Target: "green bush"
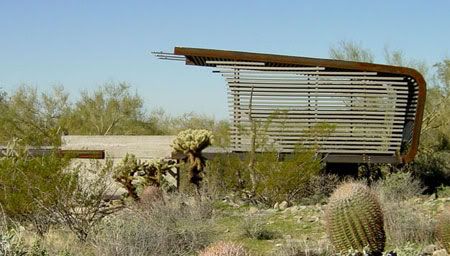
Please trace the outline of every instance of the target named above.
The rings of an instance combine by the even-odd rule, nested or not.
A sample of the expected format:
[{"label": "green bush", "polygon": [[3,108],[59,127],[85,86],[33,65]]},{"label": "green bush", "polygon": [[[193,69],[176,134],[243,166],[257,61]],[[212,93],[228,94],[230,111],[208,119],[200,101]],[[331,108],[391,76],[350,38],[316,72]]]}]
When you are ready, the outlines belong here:
[{"label": "green bush", "polygon": [[437,188],[442,185],[450,186],[450,152],[430,152],[428,153],[422,153],[417,156],[415,161],[411,164],[410,168],[414,176],[419,179],[426,188],[426,192],[431,193],[436,192]]},{"label": "green bush", "polygon": [[[321,159],[316,156],[315,150],[309,149],[297,148],[293,154],[287,155],[281,160],[276,152],[270,152],[260,153],[255,156],[255,171],[257,184],[253,199],[271,206],[276,202],[286,201],[290,202],[294,201],[298,201],[305,197],[313,196],[316,192],[322,195],[316,195],[322,198],[327,194],[331,193],[337,182],[318,188],[320,182],[325,183],[325,179],[319,181],[317,177],[322,168],[322,164]],[[252,183],[248,169],[249,155],[238,156],[230,154],[221,156],[209,161],[207,167],[205,174],[205,183],[210,192],[214,192],[218,194],[225,194],[231,191],[238,193],[242,193],[246,195],[251,194]],[[332,180],[336,177],[326,176]],[[309,190],[314,186],[315,192]]]},{"label": "green bush", "polygon": [[0,204],[6,216],[14,220],[21,221],[31,221],[38,230],[38,232],[45,232],[48,227],[42,212],[42,206],[47,207],[55,204],[59,198],[60,192],[57,187],[63,187],[65,191],[70,191],[74,189],[72,181],[73,175],[64,170],[68,165],[68,159],[60,158],[56,153],[44,156],[32,157],[26,154],[24,150],[16,148],[14,154],[8,157],[0,158],[0,186],[2,190],[0,194]]},{"label": "green bush", "polygon": [[280,162],[276,153],[265,153],[258,155],[255,167],[256,171],[257,183],[256,192],[257,196],[270,205],[276,202],[286,201],[291,202],[294,200],[299,198],[306,189],[311,179],[319,173],[322,167],[321,159],[317,157],[315,150],[301,148],[297,148],[294,153],[288,155]]},{"label": "green bush", "polygon": [[248,172],[244,171],[246,167],[245,162],[240,159],[238,155],[234,154],[223,154],[215,157],[207,162],[206,170],[204,174],[204,187],[209,195],[223,195],[228,193],[231,191],[239,191],[247,187],[250,178]]}]

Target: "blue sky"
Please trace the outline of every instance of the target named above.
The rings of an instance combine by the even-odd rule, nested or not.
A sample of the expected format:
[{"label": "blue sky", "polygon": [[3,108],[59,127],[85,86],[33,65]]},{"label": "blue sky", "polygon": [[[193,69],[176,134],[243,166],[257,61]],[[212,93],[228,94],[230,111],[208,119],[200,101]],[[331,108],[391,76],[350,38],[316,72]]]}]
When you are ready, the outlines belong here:
[{"label": "blue sky", "polygon": [[330,46],[342,40],[355,41],[372,50],[377,56],[377,61],[382,63],[383,47],[388,44],[391,49],[400,49],[409,57],[423,60],[432,64],[450,55],[450,1],[244,1],[93,1],[50,1],[0,0],[0,87],[9,91],[24,83],[36,86],[42,90],[48,90],[52,85],[61,84],[75,97],[81,89],[92,90],[108,81],[126,81],[143,97],[149,110],[160,107],[173,114],[193,111],[221,118],[227,118],[225,82],[207,68],[185,66],[182,62],[161,61],[150,55],[149,51],[172,51],[174,46],[197,47],[260,52],[327,58]]}]

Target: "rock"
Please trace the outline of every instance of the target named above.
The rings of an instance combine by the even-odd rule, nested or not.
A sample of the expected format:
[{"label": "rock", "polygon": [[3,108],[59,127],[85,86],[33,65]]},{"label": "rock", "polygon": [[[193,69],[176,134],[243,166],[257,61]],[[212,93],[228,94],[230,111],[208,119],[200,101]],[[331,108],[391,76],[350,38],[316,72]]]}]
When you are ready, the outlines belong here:
[{"label": "rock", "polygon": [[249,208],[248,213],[251,214],[255,214],[259,211],[258,208],[252,206],[252,207]]},{"label": "rock", "polygon": [[448,256],[448,254],[445,249],[441,249],[441,250],[434,251],[432,255],[435,256]]},{"label": "rock", "polygon": [[437,246],[433,244],[431,244],[425,247],[424,248],[422,251],[422,253],[428,255],[432,255],[435,250],[436,252]]},{"label": "rock", "polygon": [[291,212],[291,213],[295,213],[295,212],[299,211],[299,208],[296,204],[295,206],[293,206],[289,208]]},{"label": "rock", "polygon": [[311,216],[313,217],[310,217],[308,221],[311,222],[315,222],[319,221],[319,217],[315,216]]},{"label": "rock", "polygon": [[271,209],[267,209],[266,208],[265,213],[270,214],[277,212],[277,209],[269,208]]},{"label": "rock", "polygon": [[275,209],[279,209],[279,204],[280,203],[276,202],[273,207]]},{"label": "rock", "polygon": [[292,239],[292,236],[290,235],[284,235],[283,238],[287,240]]},{"label": "rock", "polygon": [[434,193],[427,199],[430,201],[435,200],[437,198],[436,193]]},{"label": "rock", "polygon": [[288,206],[288,202],[286,201],[284,201],[280,203],[278,207],[279,207],[280,210],[285,210]]}]

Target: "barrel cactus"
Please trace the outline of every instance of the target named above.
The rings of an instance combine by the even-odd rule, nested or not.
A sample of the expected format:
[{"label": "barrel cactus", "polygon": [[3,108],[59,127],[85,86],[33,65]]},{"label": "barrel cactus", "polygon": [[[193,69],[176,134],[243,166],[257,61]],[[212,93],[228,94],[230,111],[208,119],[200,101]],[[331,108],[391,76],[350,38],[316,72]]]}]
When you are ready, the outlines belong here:
[{"label": "barrel cactus", "polygon": [[439,242],[447,251],[448,252],[450,252],[450,208],[446,208],[437,218],[436,232],[437,238]]},{"label": "barrel cactus", "polygon": [[381,207],[376,197],[365,184],[350,182],[339,186],[331,196],[326,212],[326,229],[329,237],[338,252],[345,253],[352,251],[366,252],[370,255],[381,255],[384,249],[386,239],[383,222],[383,215]]},{"label": "barrel cactus", "polygon": [[200,129],[201,130],[189,129],[179,133],[172,143],[171,146],[176,152],[181,153],[186,155],[185,161],[187,161],[190,165],[190,182],[199,187],[202,179],[200,175],[204,168],[206,164],[206,159],[202,156],[201,151],[212,144],[213,136],[211,131]]}]

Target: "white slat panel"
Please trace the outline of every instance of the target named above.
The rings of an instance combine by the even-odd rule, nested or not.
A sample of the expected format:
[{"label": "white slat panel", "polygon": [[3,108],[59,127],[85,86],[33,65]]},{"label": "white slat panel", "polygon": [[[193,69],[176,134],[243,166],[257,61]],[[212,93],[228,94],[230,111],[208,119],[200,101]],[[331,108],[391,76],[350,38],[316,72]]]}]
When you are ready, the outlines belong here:
[{"label": "white slat panel", "polygon": [[[417,85],[412,95],[409,87],[412,81],[400,76],[391,77],[379,75],[375,72],[344,72],[327,70],[321,67],[266,67],[259,63],[228,62],[218,61],[207,64],[215,64],[228,84],[228,91],[229,112],[232,119],[231,136],[235,151],[249,150],[249,137],[242,134],[242,129],[250,130],[249,114],[254,121],[265,122],[270,118],[269,128],[265,133],[280,151],[291,151],[297,143],[301,142],[306,145],[319,144],[321,151],[325,153],[376,154],[392,154],[400,150],[404,125],[407,119],[414,117],[418,94]],[[336,127],[330,135],[322,140],[313,139],[305,131],[321,123],[327,123],[332,124]],[[273,113],[280,110],[286,111],[273,116]]]}]

